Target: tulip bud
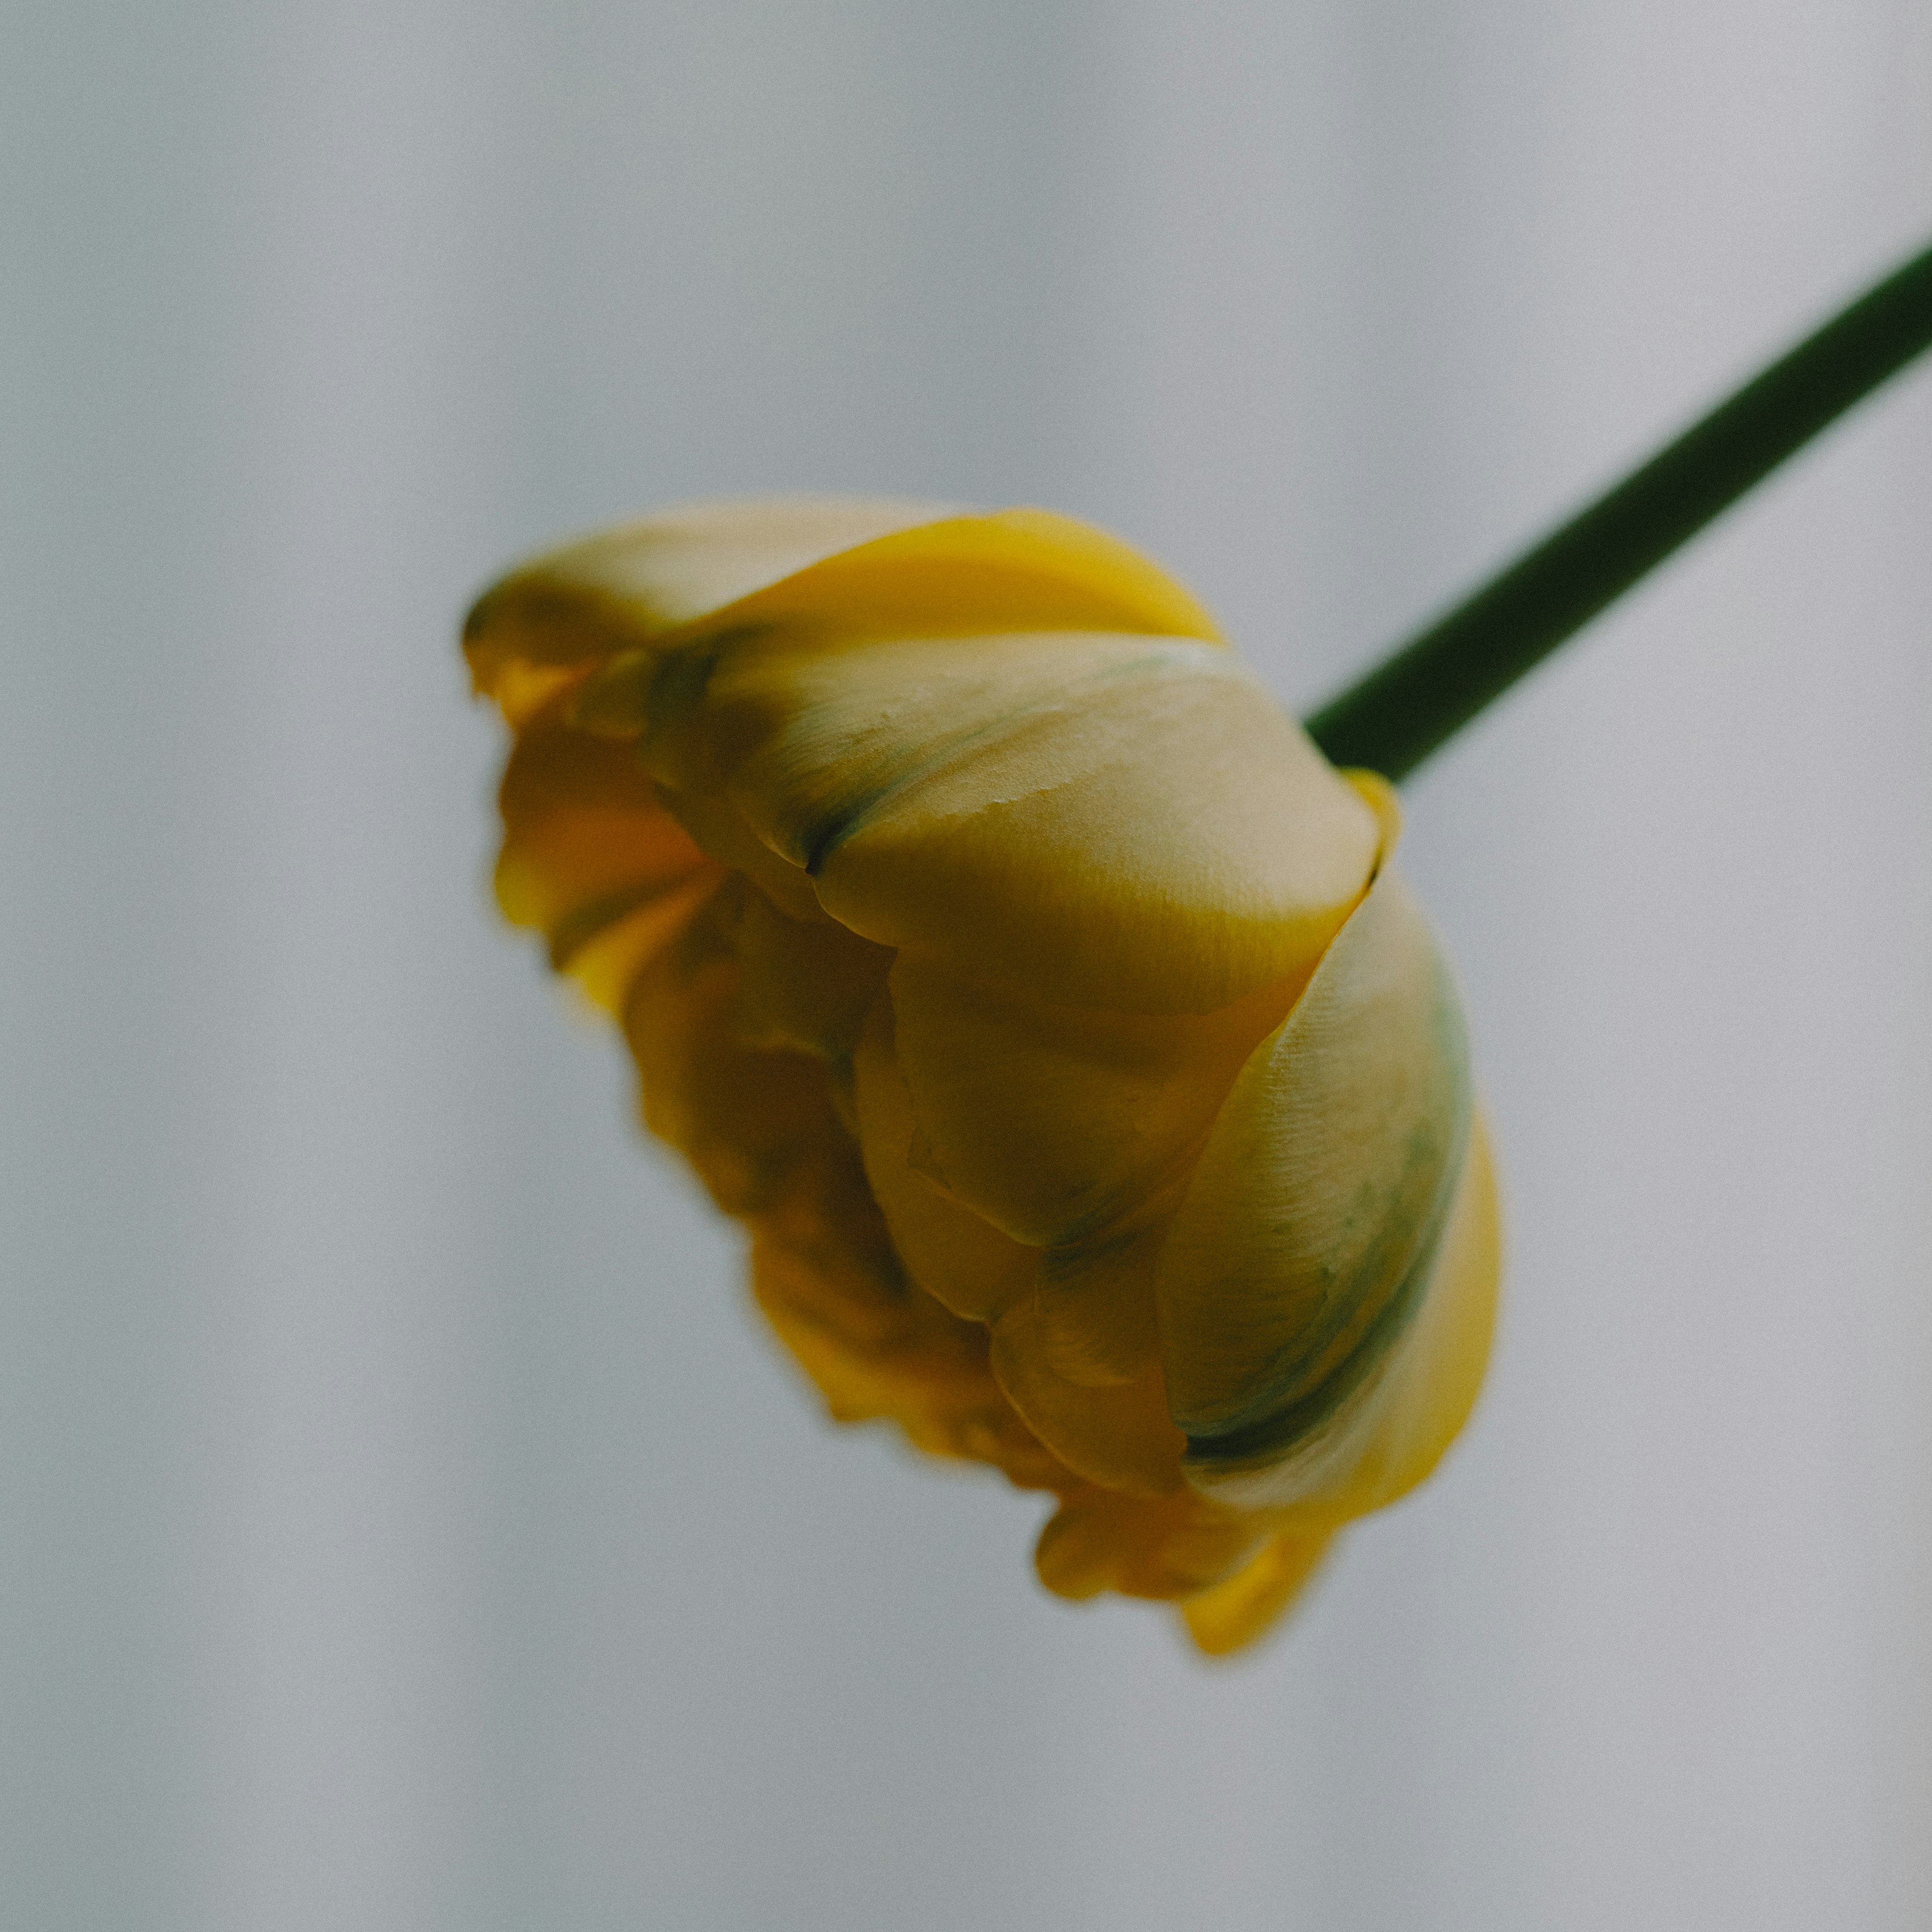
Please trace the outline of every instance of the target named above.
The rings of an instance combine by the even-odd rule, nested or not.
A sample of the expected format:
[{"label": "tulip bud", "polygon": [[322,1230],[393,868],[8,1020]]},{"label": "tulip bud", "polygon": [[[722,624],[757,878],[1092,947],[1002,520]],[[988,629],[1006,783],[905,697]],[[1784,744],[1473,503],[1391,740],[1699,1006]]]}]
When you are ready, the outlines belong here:
[{"label": "tulip bud", "polygon": [[1486,1357],[1499,1262],[1493,1183],[1471,1096],[1460,1003],[1424,921],[1390,861],[1398,817],[1382,780],[1332,770],[1177,584],[1114,538],[1042,511],[966,514],[888,500],[804,500],[687,508],[592,538],[513,573],[478,601],[465,632],[474,680],[513,728],[496,888],[507,916],[544,933],[553,963],[620,1022],[638,1066],[644,1123],[685,1156],[718,1205],[747,1225],[757,1301],[839,1420],[890,1418],[920,1450],[986,1462],[1059,1500],[1036,1555],[1047,1586],[1073,1598],[1109,1590],[1178,1603],[1204,1650],[1238,1648],[1280,1614],[1343,1522],[1394,1500],[1426,1474],[1467,1416]]}]

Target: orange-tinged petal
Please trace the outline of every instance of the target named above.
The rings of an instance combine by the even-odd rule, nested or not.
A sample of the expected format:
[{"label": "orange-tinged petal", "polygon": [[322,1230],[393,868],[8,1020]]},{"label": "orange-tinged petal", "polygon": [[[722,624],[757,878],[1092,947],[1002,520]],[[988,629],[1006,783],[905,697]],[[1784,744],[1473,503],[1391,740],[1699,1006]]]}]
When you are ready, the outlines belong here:
[{"label": "orange-tinged petal", "polygon": [[683,884],[647,899],[632,910],[576,944],[560,964],[589,1001],[620,1022],[644,968],[682,935],[706,902],[730,876],[722,867],[709,866]]},{"label": "orange-tinged petal", "polygon": [[1041,1534],[1034,1560],[1042,1583],[1056,1594],[1081,1601],[1106,1590],[1157,1600],[1191,1598],[1238,1572],[1257,1547],[1264,1533],[1252,1522],[1182,1491],[1157,1499],[1128,1496],[1100,1487],[1083,1486],[1067,1495]]},{"label": "orange-tinged petal", "polygon": [[1070,1479],[1008,1405],[986,1367],[985,1330],[961,1322],[914,1290],[898,1306],[871,1307],[828,1289],[825,1278],[784,1246],[758,1239],[752,1250],[754,1291],[759,1307],[788,1352],[820,1390],[832,1420],[848,1423],[884,1419],[897,1424],[914,1447],[930,1455],[988,1462],[1022,1488],[1053,1489]]},{"label": "orange-tinged petal", "polygon": [[676,942],[648,963],[636,982],[623,1023],[639,1072],[642,1111],[646,1126],[685,1155],[722,1209],[740,1215],[766,1211],[797,1175],[842,1156],[850,1139],[838,1118],[824,1064],[801,1053],[754,1052],[740,1043],[734,1024],[740,981],[740,966],[730,947],[734,910],[713,900]]}]

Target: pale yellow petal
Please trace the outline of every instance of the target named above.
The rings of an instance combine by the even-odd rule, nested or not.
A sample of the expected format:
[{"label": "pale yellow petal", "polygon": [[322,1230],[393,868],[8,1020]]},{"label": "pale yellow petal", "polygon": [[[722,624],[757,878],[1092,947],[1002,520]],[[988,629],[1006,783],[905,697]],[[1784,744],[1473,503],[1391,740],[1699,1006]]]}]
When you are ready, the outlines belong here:
[{"label": "pale yellow petal", "polygon": [[1302,976],[1322,954],[1369,880],[1379,842],[1374,816],[1264,691],[1226,654],[1182,641],[1161,641],[1130,666],[1083,680],[897,785],[854,818],[814,860],[820,903],[856,932],[986,982],[1054,1004],[1150,1012],[1211,1012],[1268,985]]},{"label": "pale yellow petal", "polygon": [[1304,1520],[1310,1511],[1331,1520],[1352,1518],[1394,1502],[1428,1476],[1462,1430],[1480,1393],[1493,1335],[1502,1265],[1501,1223],[1488,1136],[1480,1112],[1472,1120],[1469,1151],[1426,1298],[1355,1427],[1343,1477],[1290,1510],[1287,1520]]},{"label": "pale yellow petal", "polygon": [[[1056,716],[1117,681],[1166,662],[1173,647],[1134,634],[1059,629],[958,637],[828,639],[784,632],[738,636],[722,645],[704,677],[666,678],[654,697],[647,758],[660,780],[684,789],[725,789],[765,842],[802,868],[815,870],[828,852],[902,790],[1008,736],[1042,712]],[[1180,652],[1185,664],[1211,648],[1196,644]]]},{"label": "pale yellow petal", "polygon": [[1164,1354],[1174,1416],[1189,1437],[1189,1478],[1202,1491],[1248,1507],[1319,1506],[1346,1489],[1366,1405],[1417,1330],[1464,1164],[1470,1107],[1460,1006],[1428,929],[1402,880],[1386,867],[1280,1028],[1258,1048],[1235,1082],[1169,1232],[1158,1282]]}]

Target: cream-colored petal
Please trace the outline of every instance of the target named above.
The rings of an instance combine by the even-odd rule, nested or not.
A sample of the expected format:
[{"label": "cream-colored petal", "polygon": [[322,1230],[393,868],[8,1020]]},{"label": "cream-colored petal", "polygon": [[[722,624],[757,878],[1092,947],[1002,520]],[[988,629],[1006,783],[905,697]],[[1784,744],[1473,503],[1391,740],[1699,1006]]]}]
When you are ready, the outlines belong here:
[{"label": "cream-colored petal", "polygon": [[[1169,661],[1174,647],[1136,634],[1062,630],[940,637],[830,640],[784,632],[734,636],[700,674],[664,678],[653,698],[649,759],[658,777],[680,786],[726,788],[747,820],[773,849],[808,869],[898,793],[1022,728],[1038,714],[1078,707],[1092,692]],[[1214,648],[1195,644],[1179,650],[1183,666]]]},{"label": "cream-colored petal", "polygon": [[[1365,1396],[1348,1426],[1336,1432],[1328,1460],[1334,1474],[1297,1496],[1278,1519],[1289,1526],[1350,1520],[1394,1502],[1427,1477],[1462,1429],[1480,1390],[1493,1335],[1502,1265],[1501,1225],[1491,1153],[1480,1112],[1472,1119],[1469,1151],[1425,1299],[1383,1376]],[[1238,1477],[1228,1484],[1230,1501],[1245,1502]],[[1255,1499],[1266,1502],[1265,1483],[1256,1485]],[[1304,1475],[1315,1477],[1318,1466],[1311,1460]]]},{"label": "cream-colored petal", "polygon": [[1466,1159],[1470,1104],[1460,1005],[1424,921],[1400,876],[1385,868],[1283,1024],[1256,1052],[1235,1082],[1168,1235],[1158,1284],[1165,1363],[1174,1416],[1190,1438],[1189,1478],[1198,1490],[1248,1507],[1318,1504],[1346,1486],[1364,1408],[1416,1334]]},{"label": "cream-colored petal", "polygon": [[814,860],[820,904],[853,930],[986,983],[1053,1004],[1156,1013],[1211,1012],[1270,984],[1301,977],[1319,958],[1368,881],[1379,844],[1375,817],[1265,692],[1224,652],[1166,640],[1106,675],[1070,681],[1062,693],[898,784],[840,827]]}]

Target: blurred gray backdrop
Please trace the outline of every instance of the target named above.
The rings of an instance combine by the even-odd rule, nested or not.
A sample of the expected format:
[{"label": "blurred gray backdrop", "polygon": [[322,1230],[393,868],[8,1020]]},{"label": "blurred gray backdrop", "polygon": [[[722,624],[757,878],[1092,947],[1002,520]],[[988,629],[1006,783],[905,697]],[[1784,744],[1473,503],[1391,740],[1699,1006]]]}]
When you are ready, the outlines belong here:
[{"label": "blurred gray backdrop", "polygon": [[1932,1920],[1932,370],[1906,379],[1798,463],[1412,786],[1408,857],[1465,979],[1512,1210],[1508,1311],[1485,1403],[1438,1481],[1354,1534],[1294,1626],[1249,1664],[1204,1668],[1143,1608],[1063,1606],[1030,1580],[1036,1502],[831,1428],[746,1313],[735,1242],[632,1130],[619,1049],[568,1011],[485,896],[496,730],[464,701],[453,631],[468,594],[518,554],[658,500],[783,487],[1047,502],[1112,524],[1178,568],[1301,707],[1932,229],[1932,16],[1922,0],[68,0],[0,7],[0,604],[5,621],[0,754],[0,1919],[40,1932],[1246,1928],[1900,1928]]}]

